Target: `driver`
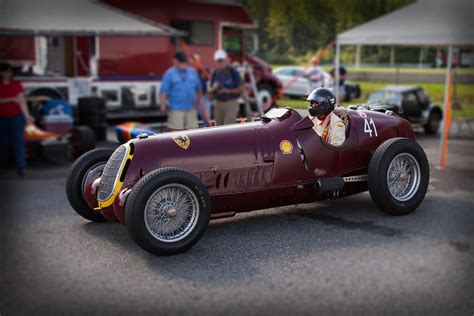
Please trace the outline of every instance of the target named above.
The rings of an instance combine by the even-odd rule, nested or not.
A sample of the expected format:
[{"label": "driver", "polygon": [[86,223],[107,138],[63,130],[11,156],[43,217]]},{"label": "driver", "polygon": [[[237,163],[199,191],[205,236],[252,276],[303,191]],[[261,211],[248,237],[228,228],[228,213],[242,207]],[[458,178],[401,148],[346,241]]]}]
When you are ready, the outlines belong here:
[{"label": "driver", "polygon": [[317,88],[311,92],[307,99],[309,102],[308,110],[312,118],[314,125],[313,129],[323,140],[334,146],[339,146],[344,143],[346,136],[346,126],[342,119],[333,112],[335,108],[335,97],[332,91],[327,88]]}]

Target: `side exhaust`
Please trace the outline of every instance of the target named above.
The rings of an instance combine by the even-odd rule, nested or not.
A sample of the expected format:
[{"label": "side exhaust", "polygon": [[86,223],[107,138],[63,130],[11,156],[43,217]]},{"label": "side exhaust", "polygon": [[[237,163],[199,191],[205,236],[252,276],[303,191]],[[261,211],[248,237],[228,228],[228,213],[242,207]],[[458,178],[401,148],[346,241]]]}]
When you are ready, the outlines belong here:
[{"label": "side exhaust", "polygon": [[326,193],[333,192],[341,190],[344,186],[345,182],[343,178],[341,177],[334,177],[332,178],[320,179],[314,184],[314,188],[320,192],[322,193]]}]

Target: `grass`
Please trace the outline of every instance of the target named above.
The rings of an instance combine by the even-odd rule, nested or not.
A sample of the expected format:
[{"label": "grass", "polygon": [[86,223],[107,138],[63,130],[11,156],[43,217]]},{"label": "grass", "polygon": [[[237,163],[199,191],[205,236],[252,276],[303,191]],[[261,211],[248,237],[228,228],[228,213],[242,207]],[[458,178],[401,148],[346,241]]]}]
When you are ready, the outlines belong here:
[{"label": "grass", "polygon": [[[429,68],[407,67],[402,67],[398,68],[399,73],[434,74],[446,74],[446,68]],[[388,73],[393,73],[397,71],[397,68],[393,67],[360,67],[358,70],[354,67],[345,67],[350,72],[365,72]],[[459,68],[455,70],[458,74],[474,74],[474,68]],[[334,67],[331,65],[322,65],[322,67],[325,71],[329,71]],[[286,66],[295,66],[293,65],[272,64],[272,69],[276,69],[277,67]],[[302,64],[297,66],[306,66]]]},{"label": "grass", "polygon": [[[398,70],[401,73],[415,73],[420,74],[418,73],[427,74],[446,74],[446,68],[429,68],[407,67],[400,67]],[[392,73],[396,72],[397,68],[391,67],[360,67],[358,70],[354,67],[347,67],[348,72],[369,72],[388,73]],[[455,70],[459,74],[474,74],[474,68],[460,68]],[[331,67],[326,67],[330,70]]]},{"label": "grass", "polygon": [[[453,118],[463,117],[470,118],[474,118],[474,84],[458,84],[456,90],[457,98],[462,107],[462,110],[453,110]],[[376,82],[358,81],[362,91],[361,98],[354,99],[350,102],[343,102],[342,105],[347,106],[351,104],[358,104],[366,102],[370,93],[375,90],[383,88],[394,83],[382,82]],[[423,87],[433,102],[443,106],[444,92],[444,84],[429,83],[423,84],[418,84],[415,83],[411,84],[403,84],[406,85],[417,85]],[[302,98],[298,99],[290,98],[285,96],[278,101],[279,106],[287,106],[297,108],[307,108],[307,102]]]}]

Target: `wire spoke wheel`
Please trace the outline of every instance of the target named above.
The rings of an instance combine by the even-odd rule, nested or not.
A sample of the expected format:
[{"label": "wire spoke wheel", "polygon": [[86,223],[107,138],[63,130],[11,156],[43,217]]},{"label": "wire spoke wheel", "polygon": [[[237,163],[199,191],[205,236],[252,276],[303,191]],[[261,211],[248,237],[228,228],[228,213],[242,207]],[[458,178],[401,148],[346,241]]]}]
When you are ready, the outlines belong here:
[{"label": "wire spoke wheel", "polygon": [[186,251],[200,240],[208,225],[212,208],[209,194],[206,187],[199,178],[184,169],[173,167],[167,167],[151,171],[139,180],[131,190],[125,204],[125,222],[129,233],[133,240],[142,248],[156,255],[172,255]]},{"label": "wire spoke wheel", "polygon": [[429,183],[429,163],[423,148],[418,144],[413,139],[401,138],[391,138],[380,144],[374,153],[370,161],[368,171],[368,188],[372,199],[377,206],[383,211],[391,215],[405,215],[414,211],[422,202],[426,194]]},{"label": "wire spoke wheel", "polygon": [[412,198],[416,193],[420,184],[420,175],[421,173],[419,164],[415,158],[410,153],[401,153],[392,160],[389,166],[387,174],[387,184],[392,197],[398,201],[403,202]]},{"label": "wire spoke wheel", "polygon": [[145,225],[149,233],[155,238],[160,241],[169,243],[179,241],[187,237],[194,229],[198,220],[200,209],[198,199],[195,193],[186,186],[178,183],[173,183],[162,186],[151,195],[146,204],[144,214]]}]

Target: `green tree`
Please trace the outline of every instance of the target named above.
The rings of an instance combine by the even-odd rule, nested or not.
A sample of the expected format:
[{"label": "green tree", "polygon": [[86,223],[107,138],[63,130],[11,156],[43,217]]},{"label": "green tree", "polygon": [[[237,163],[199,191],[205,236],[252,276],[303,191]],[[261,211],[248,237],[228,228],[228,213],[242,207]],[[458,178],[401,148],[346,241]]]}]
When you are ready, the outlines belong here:
[{"label": "green tree", "polygon": [[284,60],[294,60],[299,57],[313,54],[319,49],[323,48],[336,37],[336,34],[351,28],[413,2],[412,0],[292,0],[244,0],[244,4],[248,9],[258,24],[257,32],[259,36],[261,45],[259,54],[271,62],[275,62],[275,59]]}]

